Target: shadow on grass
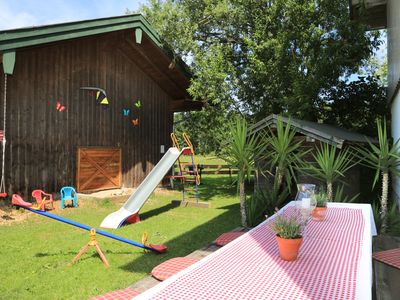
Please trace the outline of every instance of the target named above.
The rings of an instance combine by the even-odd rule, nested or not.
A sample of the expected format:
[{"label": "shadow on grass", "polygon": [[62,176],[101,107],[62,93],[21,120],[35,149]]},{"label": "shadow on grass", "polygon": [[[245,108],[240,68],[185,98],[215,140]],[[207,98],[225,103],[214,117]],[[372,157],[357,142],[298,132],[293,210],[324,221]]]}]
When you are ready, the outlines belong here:
[{"label": "shadow on grass", "polygon": [[177,203],[171,203],[164,206],[160,207],[159,208],[144,212],[145,213],[140,213],[140,218],[141,220],[145,220],[157,215],[164,213],[179,206],[179,204]]},{"label": "shadow on grass", "polygon": [[227,206],[228,210],[217,217],[165,243],[168,248],[167,252],[163,254],[147,254],[139,257],[121,267],[124,271],[150,273],[153,268],[159,264],[173,257],[185,256],[196,250],[197,250],[213,242],[217,237],[223,233],[231,230],[240,225],[239,210],[239,204]]},{"label": "shadow on grass", "polygon": [[237,209],[239,206],[239,204],[233,204],[229,205],[216,208],[218,209],[222,209],[226,210]]},{"label": "shadow on grass", "polygon": [[[34,257],[39,258],[57,256],[72,256],[72,257],[76,256],[81,249],[82,247],[78,249],[77,250],[77,251],[60,252],[48,253],[40,252],[35,254]],[[103,250],[101,251],[105,254],[109,254],[116,255],[114,254],[121,255],[132,254],[132,252],[125,251],[115,251],[107,250]],[[94,256],[98,256],[97,252],[96,252],[95,248],[91,247],[85,252],[84,256],[90,255]]]},{"label": "shadow on grass", "polygon": [[[216,196],[220,197],[233,196],[236,194],[236,184],[228,176],[222,175],[204,175],[199,186],[199,201],[208,201]],[[181,192],[183,187],[181,183],[175,182],[175,189]],[[185,197],[192,198],[194,197],[195,191],[190,191],[192,192],[187,192]],[[189,188],[195,188],[192,183]],[[186,187],[189,187],[188,183]]]}]

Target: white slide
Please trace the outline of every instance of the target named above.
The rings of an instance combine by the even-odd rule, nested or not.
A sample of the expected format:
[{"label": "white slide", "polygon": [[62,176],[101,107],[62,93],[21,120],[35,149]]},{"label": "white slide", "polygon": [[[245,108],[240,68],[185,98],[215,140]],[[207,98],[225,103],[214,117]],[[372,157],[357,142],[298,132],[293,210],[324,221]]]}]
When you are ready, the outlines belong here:
[{"label": "white slide", "polygon": [[158,163],[147,176],[132,195],[128,199],[125,203],[119,210],[108,215],[101,223],[100,227],[105,228],[110,228],[115,229],[120,227],[126,219],[138,213],[140,209],[144,204],[157,186],[174,164],[175,162],[186,148],[184,148],[180,151],[174,147],[168,148],[168,150]]}]

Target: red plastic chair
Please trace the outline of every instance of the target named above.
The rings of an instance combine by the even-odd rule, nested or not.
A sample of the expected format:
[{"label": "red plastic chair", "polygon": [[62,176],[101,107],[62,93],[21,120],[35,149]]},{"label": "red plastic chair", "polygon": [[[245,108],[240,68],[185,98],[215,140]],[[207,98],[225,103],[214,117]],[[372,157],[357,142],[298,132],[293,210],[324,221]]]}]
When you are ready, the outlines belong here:
[{"label": "red plastic chair", "polygon": [[46,205],[47,204],[51,204],[53,210],[54,209],[55,209],[52,196],[51,194],[48,194],[41,190],[36,190],[32,191],[32,197],[35,198],[37,205],[38,208],[44,211],[45,211]]}]

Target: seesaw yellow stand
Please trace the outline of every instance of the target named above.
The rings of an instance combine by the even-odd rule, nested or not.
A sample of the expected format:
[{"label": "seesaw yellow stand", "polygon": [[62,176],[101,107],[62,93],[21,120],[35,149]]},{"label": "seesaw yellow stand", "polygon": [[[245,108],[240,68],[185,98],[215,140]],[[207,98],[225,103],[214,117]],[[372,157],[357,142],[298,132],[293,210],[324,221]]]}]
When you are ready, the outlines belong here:
[{"label": "seesaw yellow stand", "polygon": [[96,231],[93,227],[91,230],[90,228],[90,240],[79,252],[73,259],[70,264],[71,265],[75,263],[89,248],[90,246],[94,246],[101,259],[106,267],[109,267],[109,264],[98,243],[96,239]]}]

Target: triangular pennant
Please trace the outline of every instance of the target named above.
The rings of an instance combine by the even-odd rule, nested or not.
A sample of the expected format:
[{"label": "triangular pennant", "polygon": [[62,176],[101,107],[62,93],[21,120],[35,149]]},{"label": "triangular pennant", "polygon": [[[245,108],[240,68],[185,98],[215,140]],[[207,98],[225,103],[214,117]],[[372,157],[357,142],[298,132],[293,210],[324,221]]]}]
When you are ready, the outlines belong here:
[{"label": "triangular pennant", "polygon": [[108,99],[105,97],[105,98],[101,100],[100,104],[104,105],[108,105],[109,103]]}]

